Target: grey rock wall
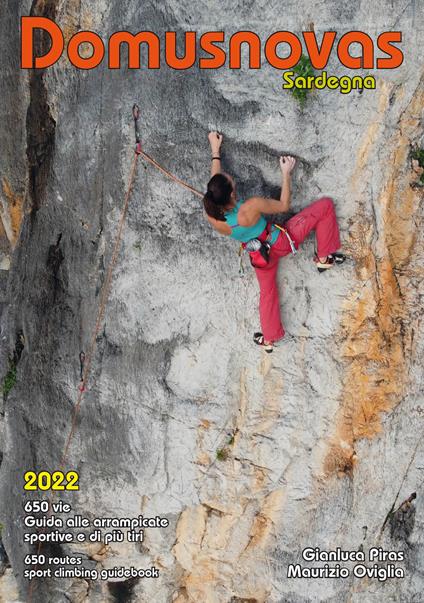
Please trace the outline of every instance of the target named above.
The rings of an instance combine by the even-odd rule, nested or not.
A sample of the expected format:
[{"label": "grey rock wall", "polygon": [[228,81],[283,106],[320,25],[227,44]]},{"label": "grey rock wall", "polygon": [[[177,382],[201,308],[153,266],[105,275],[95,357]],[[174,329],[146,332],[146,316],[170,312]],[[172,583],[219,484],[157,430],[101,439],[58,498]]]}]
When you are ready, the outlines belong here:
[{"label": "grey rock wall", "polygon": [[[287,336],[269,358],[250,342],[258,324],[258,286],[245,260],[246,275],[240,279],[236,244],[210,231],[197,199],[140,160],[104,323],[99,335],[88,390],[83,399],[66,465],[81,473],[81,492],[68,497],[76,511],[88,516],[167,516],[170,528],[147,532],[143,546],[117,544],[104,551],[73,545],[62,552],[80,551],[106,568],[116,565],[159,566],[161,578],[124,584],[65,580],[37,582],[32,601],[195,603],[343,601],[420,601],[424,587],[423,516],[422,280],[423,248],[422,196],[411,161],[411,146],[422,143],[423,76],[422,67],[423,6],[418,2],[294,2],[178,3],[39,0],[3,3],[0,41],[3,60],[0,167],[4,257],[1,299],[1,375],[24,342],[17,364],[17,383],[4,401],[0,432],[2,537],[11,565],[0,582],[4,601],[28,600],[28,584],[20,576],[23,570],[22,475],[28,468],[55,470],[60,463],[77,396],[80,350],[88,348],[114,239],[133,153],[132,103],[141,104],[144,148],[167,168],[203,191],[209,172],[208,130],[218,128],[224,133],[223,166],[237,179],[239,195],[274,195],[279,185],[278,155],[285,152],[298,156],[292,203],[297,210],[323,194],[334,197],[349,263],[331,273],[319,276],[312,262],[313,240],[305,242],[301,255],[282,259],[279,277],[282,311]],[[19,16],[32,13],[54,17],[68,35],[87,28],[107,36],[118,29],[163,31],[254,30],[264,39],[275,30],[345,31],[359,29],[374,36],[391,29],[402,30],[405,61],[397,71],[376,72],[377,90],[345,95],[335,91],[312,92],[303,110],[281,86],[279,73],[271,68],[234,71],[110,70],[77,71],[63,61],[43,74],[19,71]],[[287,564],[300,562],[304,546],[351,549],[374,546],[405,551],[404,580],[287,580]],[[392,514],[413,491],[418,496],[405,513]],[[347,72],[333,56],[327,70],[339,76]]]}]

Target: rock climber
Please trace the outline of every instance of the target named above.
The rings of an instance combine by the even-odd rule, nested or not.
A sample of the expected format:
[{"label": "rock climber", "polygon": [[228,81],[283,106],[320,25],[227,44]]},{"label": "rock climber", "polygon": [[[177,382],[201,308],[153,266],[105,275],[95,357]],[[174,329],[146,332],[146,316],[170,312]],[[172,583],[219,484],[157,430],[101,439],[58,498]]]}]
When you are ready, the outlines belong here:
[{"label": "rock climber", "polygon": [[267,222],[263,214],[275,214],[288,212],[290,207],[291,191],[291,175],[296,163],[295,158],[289,155],[280,157],[280,167],[282,175],[282,186],[279,200],[257,197],[237,201],[236,186],[232,177],[221,170],[221,159],[220,152],[223,136],[217,132],[210,132],[208,136],[212,155],[211,175],[203,201],[207,219],[214,229],[220,233],[238,240],[248,250],[256,246],[261,249],[250,254],[259,284],[260,290],[259,312],[262,331],[254,333],[254,342],[264,348],[267,353],[272,352],[274,343],[284,337],[285,333],[281,320],[278,290],[276,279],[279,259],[297,250],[299,246],[313,229],[315,230],[317,250],[314,260],[319,271],[323,272],[344,261],[346,256],[336,251],[340,248],[339,231],[333,201],[328,197],[321,197],[283,223],[283,227]]}]

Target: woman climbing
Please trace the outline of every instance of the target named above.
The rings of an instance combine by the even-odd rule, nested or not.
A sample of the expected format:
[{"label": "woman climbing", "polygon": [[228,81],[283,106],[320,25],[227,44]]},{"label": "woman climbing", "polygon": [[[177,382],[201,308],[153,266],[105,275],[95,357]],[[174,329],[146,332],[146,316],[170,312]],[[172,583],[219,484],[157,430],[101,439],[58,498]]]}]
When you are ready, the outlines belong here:
[{"label": "woman climbing", "polygon": [[322,272],[345,260],[345,256],[336,252],[340,247],[339,231],[332,198],[326,197],[320,198],[286,221],[283,228],[268,223],[262,214],[273,214],[289,212],[291,193],[290,186],[291,174],[297,161],[291,156],[280,157],[280,166],[282,174],[282,186],[279,200],[257,197],[252,197],[244,201],[237,201],[235,183],[231,176],[221,171],[221,163],[220,150],[223,138],[218,132],[212,132],[208,136],[212,154],[211,178],[208,184],[203,200],[208,221],[219,233],[236,239],[251,252],[251,262],[255,269],[260,288],[260,299],[259,308],[262,331],[254,334],[254,342],[263,347],[267,353],[272,352],[274,342],[284,337],[285,333],[281,320],[278,291],[276,279],[279,258],[295,251],[312,230],[316,230],[317,252],[314,260],[319,271]]}]

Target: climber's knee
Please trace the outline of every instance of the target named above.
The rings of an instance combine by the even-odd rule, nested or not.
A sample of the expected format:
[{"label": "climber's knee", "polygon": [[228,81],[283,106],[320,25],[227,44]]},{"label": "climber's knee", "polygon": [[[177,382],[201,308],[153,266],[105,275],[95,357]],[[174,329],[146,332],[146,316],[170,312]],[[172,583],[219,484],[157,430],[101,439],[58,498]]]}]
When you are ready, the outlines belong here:
[{"label": "climber's knee", "polygon": [[322,215],[328,215],[335,212],[335,209],[333,199],[330,197],[323,197],[318,200],[318,201]]},{"label": "climber's knee", "polygon": [[329,210],[334,209],[334,203],[332,198],[330,197],[324,197],[320,199],[324,207]]}]

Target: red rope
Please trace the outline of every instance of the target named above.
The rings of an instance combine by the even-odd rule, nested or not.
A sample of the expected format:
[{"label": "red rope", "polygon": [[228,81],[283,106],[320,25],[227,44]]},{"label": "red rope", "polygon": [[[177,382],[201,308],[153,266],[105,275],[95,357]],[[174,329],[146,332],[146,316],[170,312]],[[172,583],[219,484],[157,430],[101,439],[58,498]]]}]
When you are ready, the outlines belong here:
[{"label": "red rope", "polygon": [[193,187],[177,177],[167,170],[162,166],[154,159],[146,153],[138,146],[136,152],[142,156],[151,164],[168,177],[172,180],[180,185],[190,191],[198,197],[203,198],[205,195]]}]

